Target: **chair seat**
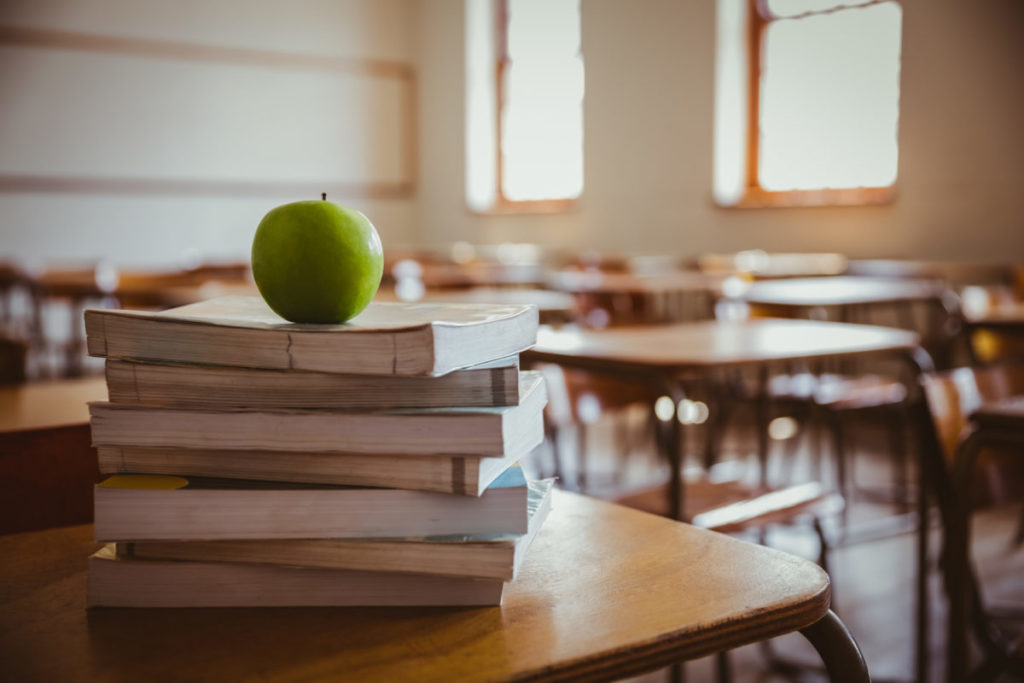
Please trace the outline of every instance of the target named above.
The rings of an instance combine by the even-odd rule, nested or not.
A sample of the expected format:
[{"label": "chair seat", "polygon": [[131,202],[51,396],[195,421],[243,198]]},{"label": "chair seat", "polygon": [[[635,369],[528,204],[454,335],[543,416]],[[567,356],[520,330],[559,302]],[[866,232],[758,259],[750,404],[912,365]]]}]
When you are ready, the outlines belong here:
[{"label": "chair seat", "polygon": [[[770,524],[793,522],[797,517],[808,515],[822,516],[839,512],[844,505],[840,495],[827,493],[819,483],[813,482],[776,489],[765,489],[745,483],[737,479],[715,480],[705,475],[689,474],[685,475],[685,519],[696,526],[725,533],[732,533]],[[670,513],[667,484],[657,484],[618,498],[616,502],[625,506],[664,516]]]},{"label": "chair seat", "polygon": [[907,392],[903,383],[893,378],[875,374],[857,376],[828,373],[820,375],[814,375],[810,373],[797,373],[789,375],[779,375],[771,378],[767,386],[770,398],[811,401],[819,405],[839,410],[848,410],[897,405],[905,400]]}]

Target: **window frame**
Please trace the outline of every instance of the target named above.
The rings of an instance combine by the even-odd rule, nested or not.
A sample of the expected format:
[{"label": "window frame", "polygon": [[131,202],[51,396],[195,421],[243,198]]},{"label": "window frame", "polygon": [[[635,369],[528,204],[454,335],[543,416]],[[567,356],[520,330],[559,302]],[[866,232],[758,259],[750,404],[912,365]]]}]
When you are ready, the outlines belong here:
[{"label": "window frame", "polygon": [[514,200],[507,197],[503,188],[504,148],[502,142],[503,122],[503,113],[505,105],[505,80],[510,63],[508,47],[508,0],[492,0],[495,4],[494,10],[495,26],[495,79],[494,83],[495,109],[495,162],[498,166],[495,170],[495,198],[491,206],[486,209],[473,210],[477,214],[534,214],[567,213],[577,209],[582,195],[571,198],[528,200]]},{"label": "window frame", "polygon": [[814,15],[825,14],[890,2],[900,4],[898,0],[872,0],[850,7],[840,5],[832,9],[809,12],[791,17],[771,17],[765,0],[746,0],[747,22],[747,112],[745,166],[745,182],[741,196],[736,202],[724,206],[742,208],[856,206],[866,206],[892,203],[896,196],[896,180],[892,185],[867,187],[782,190],[768,190],[761,185],[759,174],[760,142],[760,102],[762,74],[764,70],[764,41],[767,30],[772,21],[798,19]]}]

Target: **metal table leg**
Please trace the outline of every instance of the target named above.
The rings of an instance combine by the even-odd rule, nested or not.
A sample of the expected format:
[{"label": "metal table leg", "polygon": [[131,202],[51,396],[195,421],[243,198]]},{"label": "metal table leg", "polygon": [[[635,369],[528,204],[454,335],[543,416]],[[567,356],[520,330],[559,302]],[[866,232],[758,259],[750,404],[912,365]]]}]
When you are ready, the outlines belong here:
[{"label": "metal table leg", "polygon": [[859,647],[851,634],[835,613],[830,610],[827,614],[817,622],[801,631],[804,636],[814,647],[821,657],[832,683],[871,683],[867,667]]}]

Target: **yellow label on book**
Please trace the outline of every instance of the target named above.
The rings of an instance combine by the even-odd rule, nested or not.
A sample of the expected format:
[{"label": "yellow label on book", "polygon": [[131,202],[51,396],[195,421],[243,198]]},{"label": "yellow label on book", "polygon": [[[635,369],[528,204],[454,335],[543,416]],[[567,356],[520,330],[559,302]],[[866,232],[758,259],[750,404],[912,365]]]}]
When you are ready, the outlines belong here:
[{"label": "yellow label on book", "polygon": [[112,475],[98,485],[102,487],[143,490],[172,490],[182,488],[188,485],[188,480],[182,477],[155,475]]}]

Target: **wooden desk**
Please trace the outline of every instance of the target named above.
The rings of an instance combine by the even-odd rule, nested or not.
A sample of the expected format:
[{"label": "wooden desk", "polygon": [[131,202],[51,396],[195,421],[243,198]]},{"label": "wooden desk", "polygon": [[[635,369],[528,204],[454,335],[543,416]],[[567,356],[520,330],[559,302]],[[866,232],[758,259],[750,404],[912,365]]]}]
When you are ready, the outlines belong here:
[{"label": "wooden desk", "polygon": [[988,448],[997,448],[1005,452],[1016,450],[1024,457],[1024,396],[1016,396],[985,404],[971,415],[971,431],[957,448],[952,479],[957,510],[947,529],[948,558],[943,564],[950,603],[948,621],[947,682],[956,683],[969,678],[969,659],[968,632],[973,630],[987,662],[1003,662],[1016,659],[1020,668],[1020,653],[1014,653],[1015,644],[1002,642],[990,624],[981,602],[982,596],[970,569],[970,489],[979,453]]},{"label": "wooden desk", "polygon": [[969,342],[969,349],[974,363],[1024,356],[1024,302],[995,304],[978,310],[964,309],[963,314],[963,323]]},{"label": "wooden desk", "polygon": [[[577,329],[541,330],[536,347],[522,354],[524,361],[548,362],[604,373],[659,388],[676,403],[684,397],[680,382],[703,375],[716,368],[757,367],[761,371],[763,397],[768,368],[774,363],[831,358],[857,358],[878,355],[896,356],[912,365],[915,373],[932,370],[931,360],[919,349],[917,333],[892,328],[801,320],[760,319],[731,322],[711,321],[685,324],[590,331]],[[670,465],[669,496],[671,509],[679,516],[683,508],[683,489],[680,470],[683,432],[678,420],[670,420],[670,435],[665,444],[664,456]],[[919,584],[917,626],[918,637],[917,667],[920,678],[924,681],[927,671],[927,595],[923,579]],[[927,565],[926,496],[919,496],[917,563],[922,577]],[[758,450],[763,475],[767,457],[767,432],[760,428]],[[766,424],[767,402],[762,398],[759,408],[759,421]],[[924,468],[920,467],[918,485],[924,488]]]},{"label": "wooden desk", "polygon": [[815,276],[829,276],[842,274],[847,268],[847,259],[844,255],[836,253],[772,253],[759,250],[746,250],[738,252],[723,254],[703,254],[697,258],[698,267],[707,272],[733,274],[755,280]]},{"label": "wooden desk", "polygon": [[[541,330],[535,347],[522,355],[524,361],[548,362],[620,376],[660,388],[676,401],[683,398],[680,382],[700,376],[715,368],[732,367],[761,367],[764,378],[771,363],[804,360],[861,357],[876,354],[914,354],[919,339],[915,333],[882,327],[799,320],[746,320],[733,322],[709,321],[671,325],[622,328],[596,331],[579,329]],[[682,508],[679,462],[683,433],[677,420],[671,420],[673,434],[664,454],[670,465],[670,507],[679,515]],[[762,432],[759,436],[759,454],[763,474],[767,455],[767,436]]]},{"label": "wooden desk", "polygon": [[107,396],[105,380],[101,377],[36,383],[0,388],[0,534],[92,521],[92,486],[99,478],[96,450],[91,446],[87,401],[105,400]]},{"label": "wooden desk", "polygon": [[841,316],[847,316],[850,308],[856,306],[872,306],[907,303],[919,301],[940,300],[947,290],[943,284],[929,280],[837,276],[827,277],[796,278],[752,283],[736,297],[749,303],[772,308],[792,310],[819,308],[838,308]]},{"label": "wooden desk", "polygon": [[462,290],[426,291],[420,301],[427,302],[452,303],[530,304],[538,307],[541,324],[560,324],[571,320],[574,309],[573,297],[563,292],[531,288],[510,288],[476,287]]},{"label": "wooden desk", "polygon": [[609,680],[636,674],[801,629],[822,653],[835,680],[868,681],[857,646],[829,609],[829,578],[816,564],[780,552],[582,496],[556,491],[553,511],[499,608],[105,609],[85,610],[86,557],[96,548],[89,525],[0,538],[0,665],[3,680],[260,680],[291,681],[336,680],[385,681]]},{"label": "wooden desk", "polygon": [[[646,275],[631,273],[613,273],[594,271],[565,270],[549,274],[548,287],[574,295],[577,309],[591,327],[604,327],[609,325],[665,323],[709,318],[713,316],[713,306],[725,277],[694,271],[683,271]],[[593,311],[604,311],[604,317],[593,319]]]}]

